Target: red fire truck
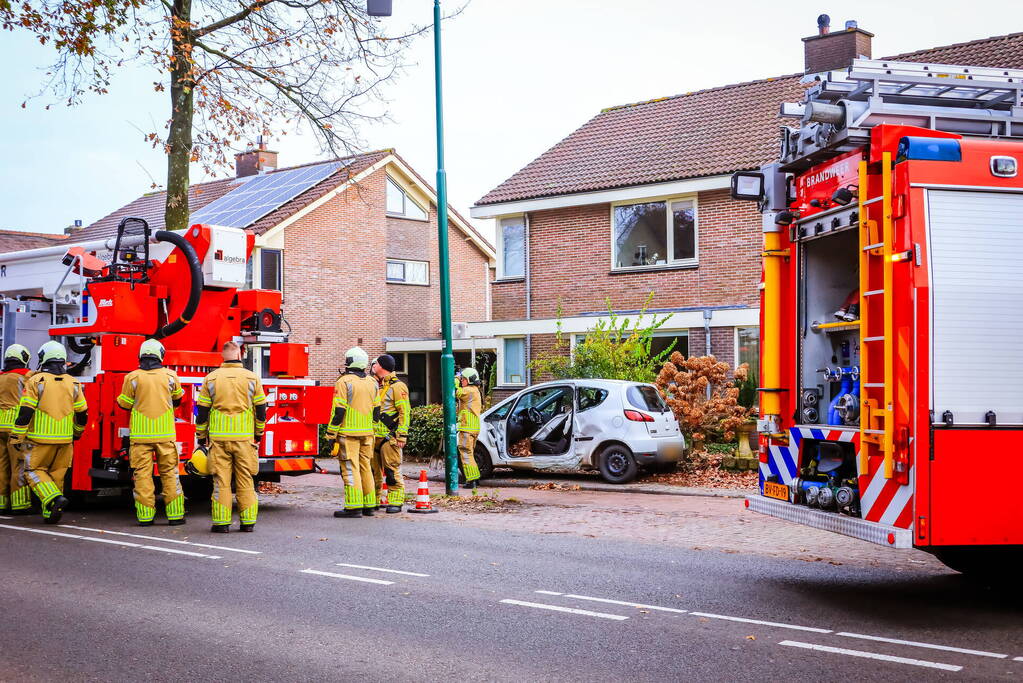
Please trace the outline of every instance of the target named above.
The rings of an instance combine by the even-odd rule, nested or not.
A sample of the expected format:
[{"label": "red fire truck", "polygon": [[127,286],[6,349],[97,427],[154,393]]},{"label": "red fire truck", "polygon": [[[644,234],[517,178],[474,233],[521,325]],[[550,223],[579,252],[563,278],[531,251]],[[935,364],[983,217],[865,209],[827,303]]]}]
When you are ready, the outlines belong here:
[{"label": "red fire truck", "polygon": [[[83,383],[91,420],[82,438],[75,442],[73,464],[64,488],[72,494],[118,495],[132,484],[127,454],[129,414],[114,403],[126,374],[138,366],[138,348],[147,337],[158,337],[166,348],[165,365],[177,371],[186,392],[176,414],[176,440],[180,451],[182,475],[195,446],[194,399],[204,376],[221,363],[219,349],[228,339],[242,343],[259,363],[268,399],[267,428],[259,455],[259,480],[280,481],[280,476],[311,473],[318,448],[318,426],[329,419],[331,389],[308,379],[308,346],[289,342],[282,328],[280,291],[243,289],[255,237],[240,229],[198,224],[183,232],[151,231],[144,219],[122,219],[115,238],[0,254],[0,338],[4,347],[17,342],[33,351],[50,338],[63,342],[69,351],[69,371]],[[182,482],[187,495],[205,497],[213,487],[208,477],[184,476]]]},{"label": "red fire truck", "polygon": [[760,413],[760,492],[746,502],[752,510],[897,548],[917,548],[933,553],[948,566],[964,572],[984,572],[1015,566],[1012,559],[1023,559],[1023,504],[1004,486],[1023,465],[1023,260],[1015,252],[1023,243],[1023,71],[857,59],[847,72],[832,72],[809,87],[802,103],[782,105],[782,117],[798,117],[799,127],[783,127],[780,160],[757,171],[732,176],[733,198],[758,200],[764,219]]}]

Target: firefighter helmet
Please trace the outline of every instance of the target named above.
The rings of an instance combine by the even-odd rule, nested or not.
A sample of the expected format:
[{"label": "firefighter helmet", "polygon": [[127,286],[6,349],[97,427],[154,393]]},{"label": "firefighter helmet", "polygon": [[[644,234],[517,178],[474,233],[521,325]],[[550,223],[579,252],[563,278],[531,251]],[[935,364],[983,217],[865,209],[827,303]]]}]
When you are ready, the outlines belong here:
[{"label": "firefighter helmet", "polygon": [[65,347],[58,342],[52,340],[43,344],[38,351],[38,357],[40,364],[46,363],[52,361],[56,361],[67,362],[67,353]]},{"label": "firefighter helmet", "polygon": [[21,362],[27,366],[30,360],[30,353],[28,349],[22,345],[18,344],[11,344],[6,350],[4,354],[4,360],[15,360]]},{"label": "firefighter helmet", "polygon": [[164,347],[161,342],[155,339],[148,339],[141,344],[139,352],[139,357],[147,356],[154,356],[158,358],[162,361],[164,357],[165,351]]},{"label": "firefighter helmet", "polygon": [[185,464],[185,471],[189,474],[195,476],[210,476],[209,458],[206,449],[200,446],[194,449],[190,459]]},{"label": "firefighter helmet", "polygon": [[360,347],[353,347],[346,352],[345,357],[346,368],[366,370],[369,362],[368,354]]},{"label": "firefighter helmet", "polygon": [[478,384],[480,377],[478,372],[475,368],[469,367],[462,369],[458,376],[465,379],[471,384]]}]

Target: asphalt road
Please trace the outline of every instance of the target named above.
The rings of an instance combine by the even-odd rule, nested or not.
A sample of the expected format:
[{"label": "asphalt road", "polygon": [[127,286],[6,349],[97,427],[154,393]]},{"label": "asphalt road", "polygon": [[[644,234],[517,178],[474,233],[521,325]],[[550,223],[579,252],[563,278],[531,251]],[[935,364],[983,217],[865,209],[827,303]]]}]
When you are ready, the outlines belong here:
[{"label": "asphalt road", "polygon": [[0,680],[312,680],[429,681],[450,677],[475,680],[799,680],[1018,679],[1023,676],[1023,591],[976,586],[955,575],[928,576],[672,548],[567,535],[491,531],[445,522],[445,514],[338,520],[319,509],[264,504],[255,534],[209,535],[207,516],[194,510],[186,527],[134,527],[127,508],[71,512],[59,527],[45,527],[35,518],[0,519]]}]

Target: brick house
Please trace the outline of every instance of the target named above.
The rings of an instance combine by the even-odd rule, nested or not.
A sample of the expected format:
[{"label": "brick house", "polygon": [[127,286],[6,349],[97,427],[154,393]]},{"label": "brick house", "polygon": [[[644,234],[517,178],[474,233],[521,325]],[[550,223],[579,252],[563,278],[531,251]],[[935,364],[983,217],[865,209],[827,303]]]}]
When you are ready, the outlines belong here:
[{"label": "brick house", "polygon": [[63,234],[40,233],[21,231],[9,229],[0,229],[0,253],[17,251],[47,247],[57,245],[67,237]]},{"label": "brick house", "polygon": [[[871,57],[871,34],[852,24],[835,33],[822,26],[818,35],[804,38],[805,72],[724,86],[605,109],[478,200],[471,210],[472,217],[494,219],[498,258],[492,293],[492,320],[471,325],[472,334],[498,338],[498,389],[500,396],[533,382],[528,362],[553,347],[557,325],[572,345],[606,314],[608,299],[616,312],[633,315],[652,291],[655,295],[650,310],[672,316],[658,332],[655,351],[671,345],[685,354],[711,353],[732,365],[746,361],[757,367],[761,233],[761,217],[749,202],[732,201],[727,188],[733,171],[754,169],[778,156],[779,104],[800,100],[807,83],[823,72],[847,67],[855,57]],[[888,59],[1015,68],[1023,66],[1023,33],[900,54]]]},{"label": "brick house", "polygon": [[[310,376],[332,384],[343,361],[343,350],[359,344],[372,356],[386,351],[395,354],[415,404],[439,401],[440,314],[439,310],[436,195],[433,188],[393,150],[384,150],[287,169],[277,169],[277,153],[261,148],[236,155],[236,177],[192,185],[188,194],[193,217],[200,217],[203,208],[254,178],[332,163],[341,166],[291,199],[244,225],[222,222],[252,231],[256,235],[255,252],[250,262],[249,285],[283,291],[283,312],[293,340],[310,343]],[[453,209],[449,209],[452,303],[454,320],[489,319],[488,289],[494,256],[491,244]],[[163,227],[165,193],[156,192],[140,197],[74,234],[75,241],[115,235],[118,222],[126,216],[144,217],[155,230]],[[467,364],[471,351],[492,351],[495,340],[458,340],[455,345],[457,360]],[[252,348],[250,361],[258,371],[263,367],[262,351]]]}]

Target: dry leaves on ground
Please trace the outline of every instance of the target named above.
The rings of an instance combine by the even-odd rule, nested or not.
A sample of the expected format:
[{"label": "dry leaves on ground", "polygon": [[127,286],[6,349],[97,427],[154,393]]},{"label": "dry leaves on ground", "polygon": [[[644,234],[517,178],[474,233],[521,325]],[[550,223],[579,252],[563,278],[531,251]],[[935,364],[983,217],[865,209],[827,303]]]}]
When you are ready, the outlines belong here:
[{"label": "dry leaves on ground", "polygon": [[701,452],[692,455],[686,465],[680,465],[680,471],[663,474],[649,475],[645,480],[654,483],[690,487],[754,490],[758,483],[758,473],[754,471],[734,472],[720,469],[721,455]]},{"label": "dry leaves on ground", "polygon": [[568,491],[576,491],[581,490],[581,485],[566,485],[556,482],[547,482],[529,486],[528,488],[532,490]]},{"label": "dry leaves on ground", "polygon": [[433,501],[436,506],[455,511],[484,512],[507,512],[522,508],[528,505],[515,498],[499,498],[496,494],[488,493],[487,494],[467,496],[433,496]]},{"label": "dry leaves on ground", "polygon": [[292,493],[292,491],[284,489],[279,483],[264,481],[262,481],[257,484],[258,493],[265,494],[283,494]]}]

